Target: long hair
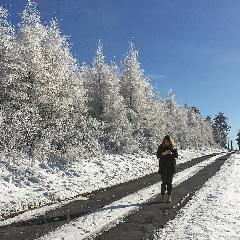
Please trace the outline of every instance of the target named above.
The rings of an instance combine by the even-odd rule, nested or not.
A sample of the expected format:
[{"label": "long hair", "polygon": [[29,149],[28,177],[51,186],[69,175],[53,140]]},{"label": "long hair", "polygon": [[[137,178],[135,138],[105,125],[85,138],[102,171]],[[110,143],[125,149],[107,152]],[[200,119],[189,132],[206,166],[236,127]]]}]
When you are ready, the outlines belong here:
[{"label": "long hair", "polygon": [[176,149],[176,144],[170,135],[167,135],[163,138],[162,145],[165,146],[164,142],[165,144],[165,140],[169,141],[170,145],[170,146],[172,149]]}]

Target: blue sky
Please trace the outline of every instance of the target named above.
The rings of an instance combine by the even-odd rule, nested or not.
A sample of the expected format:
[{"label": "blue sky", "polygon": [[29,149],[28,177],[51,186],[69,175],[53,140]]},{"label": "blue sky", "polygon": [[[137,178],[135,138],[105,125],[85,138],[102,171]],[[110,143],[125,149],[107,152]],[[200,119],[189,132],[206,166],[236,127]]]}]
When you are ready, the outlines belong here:
[{"label": "blue sky", "polygon": [[[152,77],[152,84],[159,89],[162,97],[166,96],[168,89],[172,87],[179,102],[197,106],[205,117],[208,113],[213,117],[221,110],[228,118],[232,129],[229,135],[235,138],[237,130],[240,129],[240,112],[239,108],[240,82],[240,0],[170,0],[73,0],[37,0],[43,21],[48,21],[51,17],[55,16],[59,19],[62,32],[69,36],[73,54],[78,58],[80,62],[85,61],[89,64],[95,52],[98,39],[103,41],[105,54],[108,61],[116,57],[117,63],[121,60],[127,50],[129,41],[134,41],[139,52],[140,61],[145,72]],[[0,0],[3,5],[9,10],[11,22],[15,24],[19,22],[19,14],[23,9],[27,0]]]}]

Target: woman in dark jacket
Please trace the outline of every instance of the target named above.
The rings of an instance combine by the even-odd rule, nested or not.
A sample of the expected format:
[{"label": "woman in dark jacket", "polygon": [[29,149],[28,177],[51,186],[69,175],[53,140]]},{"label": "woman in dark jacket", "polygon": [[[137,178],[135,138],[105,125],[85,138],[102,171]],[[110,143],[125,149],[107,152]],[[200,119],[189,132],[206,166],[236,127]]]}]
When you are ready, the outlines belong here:
[{"label": "woman in dark jacket", "polygon": [[[159,168],[158,173],[161,174],[161,178],[162,182],[161,187],[161,193],[160,202],[171,202],[172,184],[173,176],[176,172],[176,158],[178,158],[178,152],[175,144],[172,138],[168,135],[166,135],[163,140],[161,144],[159,146],[157,152],[157,157],[159,160]],[[165,195],[166,190],[167,190],[167,194]]]}]

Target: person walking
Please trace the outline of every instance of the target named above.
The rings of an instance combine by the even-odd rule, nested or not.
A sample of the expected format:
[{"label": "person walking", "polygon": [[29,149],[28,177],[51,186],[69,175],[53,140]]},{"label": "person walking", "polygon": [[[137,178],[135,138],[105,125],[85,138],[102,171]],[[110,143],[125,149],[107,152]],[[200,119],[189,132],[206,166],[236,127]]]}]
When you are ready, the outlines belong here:
[{"label": "person walking", "polygon": [[[171,137],[170,135],[166,135],[163,139],[162,143],[159,146],[157,152],[157,157],[159,161],[159,168],[158,172],[161,176],[161,182],[162,180],[161,187],[161,191],[160,202],[171,202],[172,187],[172,183],[173,177],[176,172],[176,158],[178,158],[178,153],[176,145],[174,141]],[[167,190],[167,194],[165,195],[166,190]]]}]

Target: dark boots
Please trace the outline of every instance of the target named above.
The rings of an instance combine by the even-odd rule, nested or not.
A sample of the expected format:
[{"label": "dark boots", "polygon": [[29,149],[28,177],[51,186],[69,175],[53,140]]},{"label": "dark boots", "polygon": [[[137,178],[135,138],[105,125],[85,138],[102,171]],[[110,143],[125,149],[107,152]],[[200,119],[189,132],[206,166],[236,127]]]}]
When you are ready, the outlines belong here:
[{"label": "dark boots", "polygon": [[[161,187],[161,193],[160,202],[170,203],[171,202],[171,198],[172,186],[173,174],[171,173],[163,173],[165,174],[161,174],[161,178],[162,182]],[[167,194],[165,194],[165,193],[167,189]]]},{"label": "dark boots", "polygon": [[160,198],[159,202],[162,203],[171,203],[171,194],[164,194],[166,195],[161,195]]},{"label": "dark boots", "polygon": [[164,200],[165,203],[170,203],[171,201],[171,194],[166,194]]},{"label": "dark boots", "polygon": [[161,195],[160,198],[160,203],[166,202],[165,201],[164,195]]}]

